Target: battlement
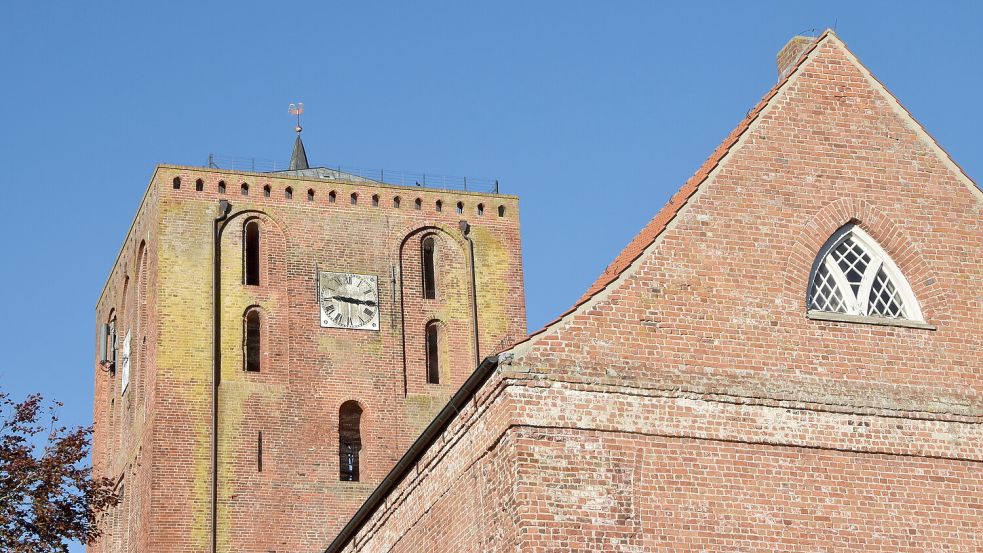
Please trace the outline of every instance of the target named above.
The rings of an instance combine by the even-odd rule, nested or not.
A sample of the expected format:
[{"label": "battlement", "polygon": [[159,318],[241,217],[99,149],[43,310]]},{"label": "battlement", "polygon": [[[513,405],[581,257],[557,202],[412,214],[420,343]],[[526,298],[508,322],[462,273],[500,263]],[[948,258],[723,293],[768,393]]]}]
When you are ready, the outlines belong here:
[{"label": "battlement", "polygon": [[287,172],[266,173],[162,164],[157,167],[155,179],[163,189],[188,191],[219,199],[223,198],[248,197],[250,201],[268,201],[276,203],[305,202],[315,205],[343,205],[449,213],[471,217],[509,217],[517,206],[518,196],[468,190],[456,190],[410,185],[397,185],[365,178],[352,179],[329,169],[315,176],[307,175],[318,170],[312,169],[294,174]]},{"label": "battlement", "polygon": [[373,182],[404,186],[499,193],[499,179],[481,178],[436,174],[429,172],[416,172],[379,168],[371,168],[342,165],[318,166],[306,168],[290,169],[289,163],[273,160],[225,156],[210,154],[205,167],[212,169],[222,169],[237,172],[288,174],[296,176],[320,178],[350,182]]}]

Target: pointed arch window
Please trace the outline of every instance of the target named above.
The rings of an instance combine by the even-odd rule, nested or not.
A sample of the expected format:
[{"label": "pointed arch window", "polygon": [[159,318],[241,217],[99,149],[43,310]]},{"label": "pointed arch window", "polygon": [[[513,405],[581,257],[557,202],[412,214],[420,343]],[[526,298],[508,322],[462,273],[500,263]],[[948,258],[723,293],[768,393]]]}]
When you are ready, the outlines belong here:
[{"label": "pointed arch window", "polygon": [[260,313],[258,309],[251,309],[246,314],[244,322],[244,370],[248,372],[258,372],[261,370],[262,358],[262,322]]},{"label": "pointed arch window", "polygon": [[111,310],[109,314],[107,322],[102,327],[102,334],[100,342],[100,363],[111,371],[115,371],[117,355],[116,310]]},{"label": "pointed arch window", "polygon": [[439,341],[439,321],[432,321],[427,324],[425,333],[426,347],[427,383],[432,384],[439,384],[440,379],[439,368],[440,368],[439,357],[440,348]]},{"label": "pointed arch window", "polygon": [[882,248],[865,232],[854,224],[849,224],[838,230],[824,245],[816,259],[811,274],[808,302],[809,311],[918,321],[923,321],[920,309],[907,281],[896,265]]},{"label": "pointed arch window", "polygon": [[339,475],[341,481],[359,481],[360,473],[360,452],[361,448],[360,423],[363,410],[356,401],[348,401],[341,405],[339,413],[339,465],[340,471]]},{"label": "pointed arch window", "polygon": [[424,238],[422,242],[422,267],[423,289],[423,295],[425,299],[436,299],[435,254],[436,238],[431,235]]},{"label": "pointed arch window", "polygon": [[260,284],[260,226],[258,221],[253,220],[246,223],[244,231],[244,284],[256,286]]}]

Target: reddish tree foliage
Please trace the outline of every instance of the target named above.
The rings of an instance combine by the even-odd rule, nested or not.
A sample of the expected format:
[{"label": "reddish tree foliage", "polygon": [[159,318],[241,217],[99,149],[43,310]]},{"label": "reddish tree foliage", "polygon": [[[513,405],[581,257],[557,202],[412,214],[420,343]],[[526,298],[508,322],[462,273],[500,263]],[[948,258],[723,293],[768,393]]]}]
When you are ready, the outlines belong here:
[{"label": "reddish tree foliage", "polygon": [[77,540],[88,543],[99,536],[95,516],[118,502],[110,479],[93,479],[87,462],[92,429],[80,427],[69,428],[59,424],[56,410],[61,403],[46,404],[40,395],[33,395],[19,403],[10,399],[9,395],[0,391],[0,551],[42,553],[68,551],[67,540]]}]

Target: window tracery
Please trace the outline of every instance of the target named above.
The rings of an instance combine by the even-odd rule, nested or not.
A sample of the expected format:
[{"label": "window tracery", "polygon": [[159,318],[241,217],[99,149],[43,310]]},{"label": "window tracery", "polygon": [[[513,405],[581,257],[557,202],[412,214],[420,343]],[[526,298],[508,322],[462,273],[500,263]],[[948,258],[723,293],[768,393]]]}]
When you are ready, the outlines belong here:
[{"label": "window tracery", "polygon": [[921,321],[922,317],[918,304],[904,276],[887,254],[868,234],[854,224],[850,224],[841,228],[830,238],[819,252],[812,271],[808,299],[808,310],[864,316]]}]

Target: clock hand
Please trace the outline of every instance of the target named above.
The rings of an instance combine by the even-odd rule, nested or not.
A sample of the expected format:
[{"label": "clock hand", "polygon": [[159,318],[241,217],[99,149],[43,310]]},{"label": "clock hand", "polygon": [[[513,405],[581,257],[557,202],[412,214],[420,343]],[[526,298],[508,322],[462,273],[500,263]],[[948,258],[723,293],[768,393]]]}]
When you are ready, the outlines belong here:
[{"label": "clock hand", "polygon": [[364,305],[373,306],[377,305],[375,301],[369,300],[360,300],[353,298],[344,296],[340,296],[336,295],[327,299],[334,299],[348,303],[356,304],[360,304]]}]

